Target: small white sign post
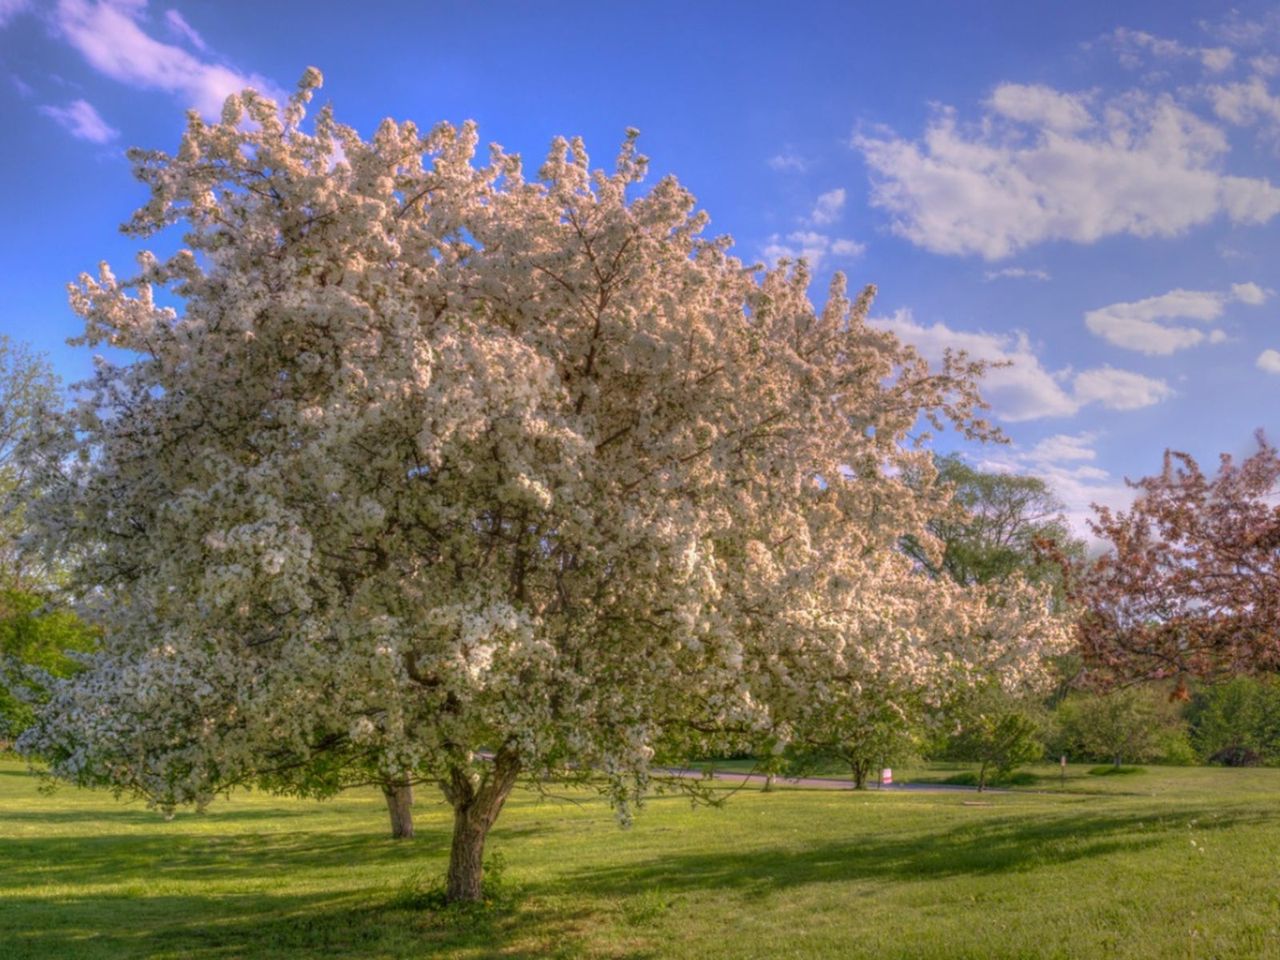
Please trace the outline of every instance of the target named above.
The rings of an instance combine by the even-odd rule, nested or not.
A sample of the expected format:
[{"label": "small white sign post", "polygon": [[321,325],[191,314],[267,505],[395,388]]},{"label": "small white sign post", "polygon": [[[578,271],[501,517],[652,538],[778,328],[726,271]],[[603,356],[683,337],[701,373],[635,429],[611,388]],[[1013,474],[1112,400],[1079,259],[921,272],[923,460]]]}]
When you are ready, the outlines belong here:
[{"label": "small white sign post", "polygon": [[891,768],[882,768],[881,775],[881,786],[891,786],[893,782]]}]

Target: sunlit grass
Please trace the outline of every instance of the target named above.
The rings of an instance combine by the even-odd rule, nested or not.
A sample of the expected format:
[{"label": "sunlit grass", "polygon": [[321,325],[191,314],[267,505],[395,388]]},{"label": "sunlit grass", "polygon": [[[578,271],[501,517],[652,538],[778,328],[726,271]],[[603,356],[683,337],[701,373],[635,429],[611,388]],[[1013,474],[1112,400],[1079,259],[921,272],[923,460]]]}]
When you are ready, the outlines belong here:
[{"label": "sunlit grass", "polygon": [[1047,766],[1036,788],[987,796],[739,789],[724,809],[694,808],[677,796],[651,801],[630,830],[621,831],[606,806],[582,793],[571,803],[517,793],[497,825],[490,845],[506,859],[507,898],[489,910],[458,913],[421,908],[412,893],[444,870],[449,812],[423,789],[415,809],[419,838],[406,844],[388,840],[381,795],[365,790],[322,804],[240,793],[203,815],[181,814],[172,822],[104,794],[65,789],[43,797],[20,763],[0,761],[0,958],[92,958],[722,957],[1268,957],[1280,951],[1280,770],[1154,769],[1123,777],[1089,776],[1086,767],[1071,769],[1064,785]]}]

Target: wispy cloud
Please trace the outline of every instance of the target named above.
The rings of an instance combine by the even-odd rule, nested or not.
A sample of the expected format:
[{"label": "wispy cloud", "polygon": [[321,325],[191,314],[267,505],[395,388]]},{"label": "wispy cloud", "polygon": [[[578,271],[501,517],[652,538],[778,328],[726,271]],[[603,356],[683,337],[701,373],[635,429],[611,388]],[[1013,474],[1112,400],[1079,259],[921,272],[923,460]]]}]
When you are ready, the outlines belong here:
[{"label": "wispy cloud", "polygon": [[1046,270],[1035,268],[1009,267],[995,270],[988,270],[984,272],[984,279],[989,282],[1001,279],[1023,279],[1043,282],[1051,279],[1051,275]]},{"label": "wispy cloud", "polygon": [[771,168],[778,171],[802,173],[808,171],[810,164],[806,159],[790,148],[786,148],[781,152],[769,158],[768,163]]},{"label": "wispy cloud", "polygon": [[1056,371],[1047,370],[1024,332],[1006,334],[957,330],[939,322],[927,327],[916,322],[909,310],[900,310],[891,316],[872,319],[873,323],[916,347],[927,359],[937,362],[947,350],[963,350],[973,358],[1000,365],[990,368],[983,382],[983,393],[1000,419],[1015,422],[1072,415],[1093,403],[1111,410],[1131,410],[1156,404],[1174,394],[1165,381],[1106,366],[1074,373],[1070,368]]},{"label": "wispy cloud", "polygon": [[1280,191],[1266,179],[1227,175],[1220,170],[1229,145],[1224,132],[1165,94],[1151,95],[1134,92],[1095,105],[1084,95],[1062,93],[1046,87],[1003,84],[987,100],[981,123],[962,127],[953,109],[942,110],[928,125],[919,142],[888,132],[855,135],[853,145],[863,154],[873,178],[872,203],[892,215],[892,230],[917,245],[940,254],[976,254],[992,261],[1045,241],[1066,240],[1087,245],[1107,236],[1170,237],[1223,215],[1234,223],[1265,223],[1280,213]]},{"label": "wispy cloud", "polygon": [[867,245],[850,239],[833,237],[816,231],[795,231],[785,235],[777,234],[771,235],[768,242],[762,251],[762,255],[772,265],[782,259],[795,260],[804,258],[814,271],[829,257],[852,259],[864,253]]},{"label": "wispy cloud", "polygon": [[1074,435],[1058,434],[1045,438],[1038,442],[1028,455],[1029,459],[1045,462],[1095,461],[1098,455],[1092,445],[1096,437],[1095,433],[1087,432]]},{"label": "wispy cloud", "polygon": [[31,9],[32,5],[30,0],[0,0],[0,28],[4,27],[16,16]]},{"label": "wispy cloud", "polygon": [[208,48],[202,37],[185,19],[180,12],[173,8],[165,12],[165,19],[171,31],[180,38],[184,39],[199,51],[204,51]]},{"label": "wispy cloud", "polygon": [[64,107],[45,105],[40,107],[41,112],[52,118],[77,138],[99,144],[104,144],[114,139],[119,135],[119,131],[107,124],[92,105],[83,99],[77,99]]},{"label": "wispy cloud", "polygon": [[1167,293],[1137,301],[1116,303],[1087,312],[1084,317],[1086,326],[1091,332],[1116,346],[1150,355],[1166,355],[1205,343],[1219,343],[1227,338],[1221,329],[1206,330],[1169,322],[1180,320],[1210,323],[1219,319],[1231,301],[1259,306],[1269,294],[1255,283],[1234,284],[1229,291],[1223,292],[1176,289]]},{"label": "wispy cloud", "polygon": [[1273,349],[1266,349],[1260,353],[1256,361],[1256,366],[1265,372],[1273,374],[1280,375],[1280,351]]},{"label": "wispy cloud", "polygon": [[1030,450],[1011,450],[989,454],[979,465],[982,469],[1014,473],[1028,473],[1042,478],[1064,506],[1064,514],[1076,535],[1088,541],[1094,540],[1088,525],[1095,503],[1117,508],[1125,507],[1132,502],[1134,490],[1097,465],[1097,453],[1094,446],[1098,439],[1097,433],[1086,432],[1077,434],[1057,434],[1041,440]]},{"label": "wispy cloud", "polygon": [[[207,116],[217,116],[226,96],[248,86],[279,99],[283,95],[270,81],[257,74],[244,73],[209,58],[201,58],[180,47],[157,40],[144,29],[146,0],[59,0],[53,14],[53,21],[59,33],[95,70],[126,85],[170,93]],[[179,14],[176,18],[166,18],[171,28],[177,28],[177,20],[186,28],[182,36],[204,51],[203,41]]]},{"label": "wispy cloud", "polygon": [[1229,46],[1199,47],[1182,43],[1176,40],[1160,37],[1138,30],[1120,27],[1105,38],[1115,51],[1121,64],[1134,69],[1146,66],[1151,61],[1194,61],[1210,73],[1220,73],[1230,68],[1236,61],[1236,53]]},{"label": "wispy cloud", "polygon": [[846,191],[842,188],[836,188],[819,196],[809,218],[810,222],[816,225],[830,225],[839,219],[846,200]]},{"label": "wispy cloud", "polygon": [[1235,9],[1230,9],[1222,19],[1200,21],[1200,27],[1210,35],[1234,48],[1255,48],[1267,45],[1280,36],[1280,11],[1272,9],[1259,16],[1246,15]]}]

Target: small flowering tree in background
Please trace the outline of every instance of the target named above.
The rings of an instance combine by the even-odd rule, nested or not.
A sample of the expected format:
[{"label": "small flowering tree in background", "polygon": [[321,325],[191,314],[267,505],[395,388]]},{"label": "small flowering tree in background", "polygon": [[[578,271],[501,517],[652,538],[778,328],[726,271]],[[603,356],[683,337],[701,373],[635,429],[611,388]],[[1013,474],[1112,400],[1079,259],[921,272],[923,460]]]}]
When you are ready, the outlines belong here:
[{"label": "small flowering tree in background", "polygon": [[938,504],[901,479],[931,468],[910,434],[922,417],[981,436],[974,366],[955,356],[933,371],[910,349],[864,323],[871,290],[851,303],[838,276],[821,311],[811,307],[803,264],[762,271],[735,259],[673,177],[637,192],[647,165],[629,134],[612,174],[591,170],[581,142],[557,140],[535,179],[497,146],[477,164],[475,128],[384,122],[368,142],[324,108],[304,130],[304,108],[321,79],[312,70],[284,110],[251,91],[229,98],[219,124],[192,116],[178,153],[134,152],[135,170],[152,194],[127,227],[139,237],[182,223],[185,248],[164,261],[144,253],[137,277],[120,281],[105,265],[71,289],[87,342],[134,354],[123,366],[100,359],[73,417],[30,438],[43,469],[31,517],[47,550],[70,559],[72,584],[104,642],[86,672],[60,685],[20,745],[62,778],[138,792],[168,810],[243,783],[320,797],[354,783],[436,784],[455,812],[446,894],[455,901],[480,898],[484,840],[517,780],[575,779],[600,785],[625,818],[647,790],[654,756],[703,755],[723,738],[774,736],[858,672],[876,668],[916,682],[979,662],[1035,671],[1045,637],[1044,604],[1030,587],[982,597],[929,584],[897,546],[904,533],[919,532]]}]

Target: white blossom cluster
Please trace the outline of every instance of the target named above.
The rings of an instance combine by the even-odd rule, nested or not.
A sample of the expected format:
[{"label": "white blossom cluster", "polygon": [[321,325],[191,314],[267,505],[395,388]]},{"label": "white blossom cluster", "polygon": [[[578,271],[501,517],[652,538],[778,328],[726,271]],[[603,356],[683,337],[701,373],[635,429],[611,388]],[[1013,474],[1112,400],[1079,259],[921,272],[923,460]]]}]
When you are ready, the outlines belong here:
[{"label": "white blossom cluster", "polygon": [[809,303],[804,263],[765,269],[734,259],[727,238],[707,238],[692,196],[670,176],[639,190],[647,166],[630,131],[612,173],[593,171],[581,141],[556,140],[535,179],[496,145],[478,162],[476,128],[384,121],[368,141],[321,108],[304,128],[304,109],[321,80],[313,69],[284,109],[251,91],[229,98],[218,124],[192,114],[178,153],[134,152],[135,170],[152,194],[128,226],[139,237],[183,223],[185,248],[166,260],[143,254],[138,276],[122,282],[106,266],[71,287],[87,342],[133,353],[125,366],[100,360],[74,415],[31,440],[45,467],[32,517],[45,547],[73,564],[75,589],[105,639],[89,670],[60,686],[21,748],[49,759],[56,775],[140,792],[163,806],[204,801],[235,783],[322,795],[359,779],[400,773],[451,784],[482,776],[481,751],[497,751],[532,778],[601,771],[622,810],[643,791],[653,756],[753,731],[782,736],[818,701],[892,686],[937,692],[980,671],[1020,684],[1062,640],[1044,595],[1018,584],[987,593],[926,579],[897,547],[940,508],[927,452],[910,438],[922,418],[983,435],[974,364],[951,356],[940,370],[865,321],[872,290],[851,303],[838,276],[820,312]]}]

